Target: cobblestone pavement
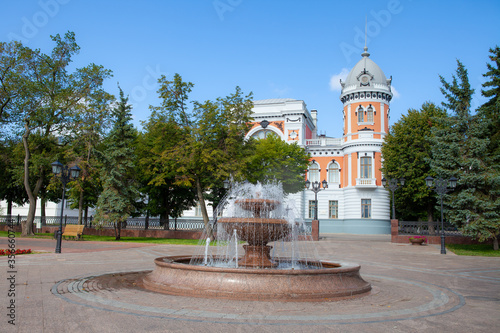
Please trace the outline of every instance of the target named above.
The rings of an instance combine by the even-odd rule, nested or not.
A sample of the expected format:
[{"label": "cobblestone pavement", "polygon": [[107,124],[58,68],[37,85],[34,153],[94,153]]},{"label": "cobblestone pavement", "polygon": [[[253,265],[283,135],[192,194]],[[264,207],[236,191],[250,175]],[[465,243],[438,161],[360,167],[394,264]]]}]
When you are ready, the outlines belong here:
[{"label": "cobblestone pavement", "polygon": [[[61,254],[54,254],[55,241],[16,238],[16,248],[51,252],[28,255],[16,256],[13,270],[9,266],[8,257],[0,257],[0,307],[4,312],[0,320],[0,332],[223,332],[415,332],[423,330],[438,332],[495,332],[500,326],[500,258],[470,257],[440,254],[439,245],[416,246],[390,243],[390,236],[335,235],[327,235],[318,242],[311,242],[321,259],[337,262],[353,262],[361,265],[361,276],[374,286],[371,294],[360,298],[329,302],[268,302],[219,300],[173,296],[155,293],[141,289],[138,277],[154,268],[153,259],[161,256],[194,254],[197,248],[193,246],[163,245],[78,241],[63,241]],[[7,238],[0,238],[0,248],[7,248]],[[15,325],[8,324],[14,314]]]}]

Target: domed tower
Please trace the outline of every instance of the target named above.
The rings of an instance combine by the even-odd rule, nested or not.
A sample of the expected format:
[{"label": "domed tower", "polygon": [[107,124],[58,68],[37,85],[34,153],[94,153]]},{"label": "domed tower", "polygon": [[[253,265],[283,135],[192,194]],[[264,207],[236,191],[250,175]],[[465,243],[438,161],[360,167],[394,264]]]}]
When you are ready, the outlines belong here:
[{"label": "domed tower", "polygon": [[384,138],[388,131],[389,105],[393,95],[391,91],[391,82],[392,78],[388,79],[378,65],[370,59],[367,47],[365,46],[362,58],[352,69],[348,75],[345,82],[341,81],[342,91],[340,97],[343,104],[343,132],[342,143],[344,155],[344,172],[343,177],[345,206],[344,219],[368,219],[377,220],[384,224],[389,221],[389,208],[388,195],[381,183],[381,148]]},{"label": "domed tower", "polygon": [[389,104],[392,97],[391,84],[392,78],[388,79],[378,65],[369,58],[370,55],[365,46],[362,58],[353,68],[348,75],[345,82],[341,81],[342,91],[339,99],[343,102],[344,130],[344,141],[358,140],[363,132],[370,131],[374,132],[373,138],[383,139],[383,135],[387,133],[388,127]]}]

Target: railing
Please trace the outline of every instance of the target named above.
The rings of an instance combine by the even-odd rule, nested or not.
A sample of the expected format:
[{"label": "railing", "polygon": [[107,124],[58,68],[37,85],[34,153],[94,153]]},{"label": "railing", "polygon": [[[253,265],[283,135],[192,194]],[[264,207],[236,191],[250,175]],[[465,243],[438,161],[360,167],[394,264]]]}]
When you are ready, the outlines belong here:
[{"label": "railing", "polygon": [[306,140],[306,145],[311,146],[322,146],[337,145],[341,145],[342,143],[342,139],[336,138],[319,138],[317,139],[312,139]]},{"label": "railing", "polygon": [[376,185],[376,179],[374,178],[356,178],[356,186],[365,187],[375,187]]},{"label": "railing", "polygon": [[[436,221],[432,222],[422,221],[399,221],[399,225],[398,230],[399,235],[416,235],[437,236],[441,235],[441,226],[440,222]],[[447,222],[444,222],[444,230],[445,236],[462,236],[462,234],[456,227],[452,225]]]},{"label": "railing", "polygon": [[[164,222],[160,221],[160,218],[149,218],[147,229],[160,230],[200,230],[204,229],[204,225],[203,220],[197,219],[169,219],[169,223],[165,226]],[[126,223],[122,224],[122,227],[129,229],[146,230],[146,217],[140,217],[138,218],[128,218]],[[40,224],[44,226],[60,226],[60,217],[50,216],[43,217],[36,216],[34,220],[34,224]],[[26,220],[28,216],[14,215],[2,215],[0,218],[0,224],[7,224],[20,225],[21,221]],[[63,225],[72,224],[78,224],[78,217],[72,216],[63,216]],[[84,218],[82,224],[89,228],[95,228],[96,224],[93,221],[93,217],[89,217],[86,222]],[[106,228],[114,228],[114,224],[110,222],[99,223],[99,227]]]}]

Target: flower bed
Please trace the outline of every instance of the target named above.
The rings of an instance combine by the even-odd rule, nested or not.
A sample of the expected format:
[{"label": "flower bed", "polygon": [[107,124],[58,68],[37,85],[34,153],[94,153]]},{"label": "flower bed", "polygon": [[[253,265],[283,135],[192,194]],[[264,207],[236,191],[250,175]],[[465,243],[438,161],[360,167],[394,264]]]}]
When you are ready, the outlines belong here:
[{"label": "flower bed", "polygon": [[14,252],[13,250],[7,249],[6,250],[0,249],[0,256],[5,256],[11,254],[19,255],[24,254],[30,254],[32,253],[31,249],[18,249]]},{"label": "flower bed", "polygon": [[427,238],[424,236],[413,236],[409,237],[409,242],[412,244],[423,244],[427,242]]}]

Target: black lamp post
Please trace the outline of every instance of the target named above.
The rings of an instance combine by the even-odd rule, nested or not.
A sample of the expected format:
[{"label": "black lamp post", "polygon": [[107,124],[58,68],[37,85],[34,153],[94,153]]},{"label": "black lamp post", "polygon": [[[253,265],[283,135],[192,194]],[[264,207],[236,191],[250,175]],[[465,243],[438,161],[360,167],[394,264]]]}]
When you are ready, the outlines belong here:
[{"label": "black lamp post", "polygon": [[62,202],[60,217],[60,223],[58,231],[56,231],[56,237],[57,241],[56,246],[55,253],[61,253],[62,232],[63,220],[63,215],[64,203],[65,197],[66,185],[70,180],[78,178],[81,170],[78,166],[74,166],[69,168],[58,161],[51,163],[52,168],[52,172],[59,177],[63,185]]},{"label": "black lamp post", "polygon": [[405,180],[405,178],[403,178],[399,179],[399,185],[398,183],[398,179],[396,178],[392,178],[388,180],[385,179],[385,176],[382,180],[382,184],[385,188],[389,188],[389,189],[392,193],[392,218],[394,221],[395,217],[395,201],[394,192],[400,187],[404,186]]},{"label": "black lamp post", "polygon": [[456,187],[457,180],[454,176],[449,179],[445,179],[439,178],[440,179],[435,179],[430,176],[425,178],[426,184],[430,189],[434,184],[435,186],[434,190],[438,194],[440,198],[441,210],[441,254],[446,254],[445,243],[445,239],[443,219],[443,195],[451,191]]},{"label": "black lamp post", "polygon": [[317,181],[311,183],[308,179],[305,184],[307,189],[309,189],[311,185],[312,183],[312,188],[311,189],[315,194],[315,213],[314,220],[318,220],[318,206],[317,193],[322,189],[321,186],[322,184],[323,189],[326,189],[328,186],[328,182],[325,180],[324,179],[321,183]]}]

